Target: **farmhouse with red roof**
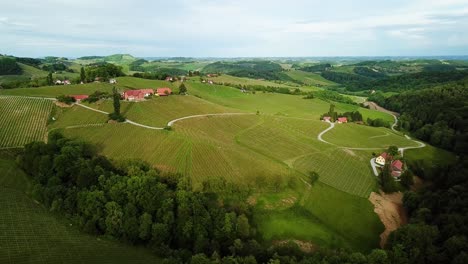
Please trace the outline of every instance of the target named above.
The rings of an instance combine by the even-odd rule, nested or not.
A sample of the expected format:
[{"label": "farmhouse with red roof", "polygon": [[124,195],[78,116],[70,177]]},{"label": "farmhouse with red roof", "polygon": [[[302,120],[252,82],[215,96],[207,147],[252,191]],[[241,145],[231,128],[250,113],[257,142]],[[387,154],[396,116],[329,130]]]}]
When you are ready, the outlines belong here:
[{"label": "farmhouse with red roof", "polygon": [[339,122],[337,123],[347,123],[348,122],[346,117],[338,117],[337,121]]},{"label": "farmhouse with red roof", "polygon": [[396,160],[392,162],[391,166],[392,176],[396,177],[400,177],[402,172],[403,167],[403,163],[399,160]]},{"label": "farmhouse with red roof", "polygon": [[330,116],[323,116],[322,120],[328,122],[330,122],[331,118]]},{"label": "farmhouse with red roof", "polygon": [[137,90],[128,90],[123,93],[123,96],[124,100],[133,101],[137,101],[142,100],[146,97],[152,95],[150,94],[154,94],[154,90],[152,89],[141,89]]},{"label": "farmhouse with red roof", "polygon": [[171,94],[172,94],[172,92],[170,88],[165,87],[163,88],[157,88],[156,94],[160,96],[167,96]]},{"label": "farmhouse with red roof", "polygon": [[73,97],[77,102],[81,102],[80,101],[88,98],[90,96],[86,95],[70,95],[70,97]]}]

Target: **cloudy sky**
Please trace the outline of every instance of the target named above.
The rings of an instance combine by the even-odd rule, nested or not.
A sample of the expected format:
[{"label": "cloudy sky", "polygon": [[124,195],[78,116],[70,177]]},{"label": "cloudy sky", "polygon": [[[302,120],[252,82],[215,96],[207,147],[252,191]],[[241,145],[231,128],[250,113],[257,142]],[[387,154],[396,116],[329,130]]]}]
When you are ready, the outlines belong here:
[{"label": "cloudy sky", "polygon": [[129,53],[135,56],[247,57],[252,56],[391,56],[430,55],[468,55],[468,0],[361,0],[326,0],[277,0],[174,0],[168,1],[152,0],[0,0],[0,54],[39,57],[48,55],[74,57],[88,55],[106,55],[118,53]]}]

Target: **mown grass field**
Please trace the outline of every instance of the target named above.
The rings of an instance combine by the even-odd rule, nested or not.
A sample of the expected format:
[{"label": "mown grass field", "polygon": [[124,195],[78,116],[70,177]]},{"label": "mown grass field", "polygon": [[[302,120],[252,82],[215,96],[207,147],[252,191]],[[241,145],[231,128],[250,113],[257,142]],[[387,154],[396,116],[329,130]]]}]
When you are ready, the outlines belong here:
[{"label": "mown grass field", "polygon": [[50,100],[40,99],[32,99],[16,97],[0,96],[0,148],[5,147],[13,147],[22,146],[30,142],[38,140],[44,140],[47,132],[47,121],[53,104]]},{"label": "mown grass field", "polygon": [[323,139],[338,146],[354,148],[386,148],[391,145],[395,145],[399,147],[410,146],[419,146],[414,142],[404,137],[387,128],[380,127],[378,128],[350,123],[345,124],[336,124],[334,129],[330,130],[322,136]]},{"label": "mown grass field", "polygon": [[297,70],[293,70],[291,71],[287,71],[286,74],[293,79],[297,80],[307,85],[320,86],[326,86],[335,85],[337,84],[324,78],[319,74],[308,72]]},{"label": "mown grass field", "polygon": [[0,153],[0,263],[10,264],[29,263],[47,264],[52,263],[157,263],[159,259],[151,254],[149,250],[133,247],[82,233],[66,219],[54,215],[26,194],[31,188],[31,183],[25,174],[17,167],[12,157],[8,157]]},{"label": "mown grass field", "polygon": [[56,120],[50,120],[49,129],[58,128],[63,128],[71,126],[88,125],[105,124],[108,120],[108,116],[101,113],[94,112],[79,106],[75,106],[64,108],[56,106],[55,105],[50,117]]}]

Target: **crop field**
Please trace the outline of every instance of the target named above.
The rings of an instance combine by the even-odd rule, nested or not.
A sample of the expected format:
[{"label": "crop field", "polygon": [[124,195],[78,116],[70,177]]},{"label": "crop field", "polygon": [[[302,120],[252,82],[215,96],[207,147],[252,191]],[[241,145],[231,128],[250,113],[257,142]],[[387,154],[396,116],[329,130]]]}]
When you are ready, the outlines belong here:
[{"label": "crop field", "polygon": [[13,160],[0,156],[0,208],[3,208],[0,212],[0,263],[10,264],[23,263],[106,263],[157,263],[158,259],[147,250],[129,246],[83,234],[67,220],[56,217],[42,206],[25,194],[30,188],[31,184],[25,174],[18,168]]},{"label": "crop field", "polygon": [[55,118],[56,121],[50,120],[49,128],[62,128],[71,126],[84,125],[88,125],[103,124],[107,122],[108,118],[107,116],[101,113],[94,112],[79,106],[75,106],[68,108],[63,108],[55,106],[52,112],[51,117]]},{"label": "crop field", "polygon": [[292,70],[294,71],[289,71],[285,73],[290,77],[303,83],[307,85],[322,86],[336,85],[337,84],[324,78],[319,74],[308,72],[297,70]]},{"label": "crop field", "polygon": [[368,197],[371,191],[376,190],[376,180],[372,173],[369,163],[371,157],[371,152],[367,151],[361,151],[341,149],[334,149],[327,151],[314,153],[297,159],[293,164],[294,167],[303,172],[316,171],[320,176],[319,180],[339,190],[362,197]]},{"label": "crop field", "polygon": [[8,89],[0,90],[0,95],[8,95],[25,96],[46,97],[50,97],[54,98],[60,95],[86,94],[90,94],[96,91],[111,92],[113,86],[108,83],[90,83],[86,84],[64,85],[45,86],[36,88],[24,88]]},{"label": "crop field", "polygon": [[50,100],[0,96],[0,147],[14,147],[21,146],[35,140],[44,140],[47,130],[47,120],[54,104]]},{"label": "crop field", "polygon": [[389,129],[381,127],[378,128],[350,123],[345,124],[336,124],[334,129],[331,130],[324,134],[322,138],[329,142],[343,147],[360,148],[386,148],[391,145],[395,145],[399,147],[408,146],[418,146],[415,142],[411,141]]}]

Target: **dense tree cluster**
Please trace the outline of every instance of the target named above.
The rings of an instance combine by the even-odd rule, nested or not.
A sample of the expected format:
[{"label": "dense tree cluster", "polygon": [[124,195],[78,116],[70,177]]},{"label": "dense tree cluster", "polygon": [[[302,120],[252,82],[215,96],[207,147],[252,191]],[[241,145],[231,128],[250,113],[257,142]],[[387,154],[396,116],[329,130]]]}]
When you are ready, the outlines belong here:
[{"label": "dense tree cluster", "polygon": [[76,102],[75,98],[70,96],[65,95],[61,95],[57,97],[57,99],[58,101],[69,105],[75,102]]},{"label": "dense tree cluster", "polygon": [[331,64],[327,63],[323,64],[320,64],[308,66],[303,67],[299,67],[298,69],[303,71],[310,72],[320,72],[325,71],[331,69]]},{"label": "dense tree cluster", "polygon": [[410,223],[396,230],[389,238],[387,248],[391,250],[398,250],[400,254],[408,259],[410,263],[468,263],[468,228],[465,224],[468,220],[468,159],[463,155],[458,163],[449,167],[439,168],[438,173],[431,179],[432,183],[419,192],[409,191],[404,194],[404,204],[410,214]]},{"label": "dense tree cluster", "polygon": [[91,94],[90,94],[88,98],[83,99],[82,101],[85,102],[93,103],[103,99],[105,99],[113,97],[113,94],[111,94],[107,92],[100,91],[96,91]]},{"label": "dense tree cluster", "polygon": [[21,68],[17,63],[15,59],[10,57],[0,57],[0,75],[18,75],[22,73],[22,69]]},{"label": "dense tree cluster", "polygon": [[394,76],[390,76],[383,78],[371,78],[359,75],[348,73],[329,71],[322,72],[322,76],[327,79],[341,84],[345,86],[347,90],[352,91],[374,90],[399,92],[410,90],[425,89],[449,82],[454,81],[461,80],[468,77],[468,70],[463,71],[425,71],[414,73],[407,73]]},{"label": "dense tree cluster", "polygon": [[35,180],[34,196],[54,211],[62,212],[75,219],[84,230],[93,234],[105,234],[135,244],[146,244],[162,254],[172,255],[172,252],[188,256],[199,253],[212,255],[215,251],[222,256],[229,255],[242,250],[247,254],[251,250],[256,250],[261,246],[252,238],[256,231],[250,226],[249,211],[245,206],[226,208],[219,204],[215,194],[192,192],[188,179],[173,175],[162,175],[142,161],[128,161],[114,164],[102,156],[97,155],[94,147],[85,143],[65,138],[60,134],[52,132],[47,143],[36,142],[26,145],[24,153],[18,159],[19,165]]},{"label": "dense tree cluster", "polygon": [[378,93],[368,99],[375,101],[380,105],[388,109],[401,113],[399,120],[399,125],[402,129],[413,132],[416,137],[437,146],[450,150],[466,153],[468,149],[468,79],[451,83],[435,88],[416,91],[409,91],[386,98]]},{"label": "dense tree cluster", "polygon": [[156,69],[146,72],[138,73],[134,73],[133,76],[135,77],[147,79],[160,80],[164,80],[168,77],[170,77],[183,76],[187,74],[187,71],[175,68],[156,68]]},{"label": "dense tree cluster", "polygon": [[366,67],[360,66],[356,66],[358,67],[354,67],[353,72],[359,75],[360,75],[371,78],[375,78],[379,79],[381,78],[385,78],[387,75],[374,69],[373,69]]},{"label": "dense tree cluster", "polygon": [[140,71],[144,72],[145,71],[145,67],[140,66],[149,61],[142,59],[138,59],[129,64],[129,70],[132,71]]},{"label": "dense tree cluster", "polygon": [[98,78],[101,80],[105,81],[115,77],[124,76],[124,74],[122,71],[122,67],[109,63],[98,63],[96,64],[90,65],[85,68],[86,81],[91,82]]},{"label": "dense tree cluster", "polygon": [[239,61],[237,62],[216,62],[208,65],[203,68],[202,72],[207,73],[223,73],[239,77],[245,77],[257,79],[275,80],[292,81],[294,80],[288,76],[284,72],[283,68],[277,63],[272,62],[268,61]]},{"label": "dense tree cluster", "polygon": [[16,57],[16,60],[17,62],[32,66],[38,68],[39,66],[39,65],[43,62],[39,59],[24,57]]}]

